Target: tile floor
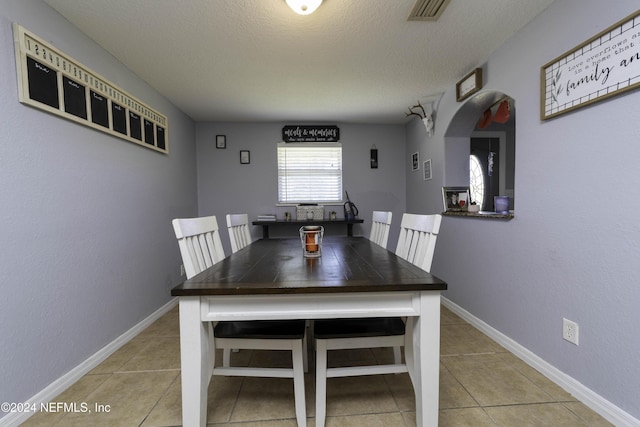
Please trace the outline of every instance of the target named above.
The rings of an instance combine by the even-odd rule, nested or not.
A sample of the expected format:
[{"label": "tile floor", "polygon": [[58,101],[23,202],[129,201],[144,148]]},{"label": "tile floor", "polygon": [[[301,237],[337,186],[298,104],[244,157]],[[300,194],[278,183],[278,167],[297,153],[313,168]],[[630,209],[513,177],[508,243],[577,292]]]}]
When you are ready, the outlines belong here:
[{"label": "tile floor", "polygon": [[[608,422],[576,400],[566,392],[450,311],[442,306],[439,426],[611,426]],[[93,413],[38,413],[25,422],[23,426],[95,426],[152,427],[181,425],[181,398],[178,313],[177,306],[149,327],[55,399],[55,402],[86,404]],[[408,374],[394,375],[328,379],[327,427],[415,426],[414,397]],[[295,420],[292,379],[216,377],[215,388],[210,387],[208,425],[235,427],[296,427]],[[232,363],[287,363],[288,354],[284,352],[241,351],[232,355]],[[329,362],[336,365],[347,359],[353,362],[375,359],[390,359],[391,351],[358,351],[330,352]],[[308,427],[315,426],[313,363],[306,377],[306,399]],[[96,404],[109,409],[99,413],[95,411]]]}]

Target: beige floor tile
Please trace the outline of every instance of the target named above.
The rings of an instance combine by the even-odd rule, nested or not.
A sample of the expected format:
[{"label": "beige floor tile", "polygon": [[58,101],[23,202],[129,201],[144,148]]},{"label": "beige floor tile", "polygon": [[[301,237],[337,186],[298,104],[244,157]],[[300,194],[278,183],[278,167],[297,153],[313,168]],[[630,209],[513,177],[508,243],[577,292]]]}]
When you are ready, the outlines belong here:
[{"label": "beige floor tile", "polygon": [[482,408],[462,408],[460,409],[454,409],[440,410],[438,426],[441,427],[494,427],[496,426],[491,419]]},{"label": "beige floor tile", "polygon": [[[439,403],[440,409],[475,407],[480,406],[447,369],[441,365],[440,370]],[[388,385],[400,411],[407,412],[411,412],[415,411],[415,395],[410,378],[407,374],[398,374],[396,375],[385,375],[384,378]]]},{"label": "beige floor tile", "polygon": [[575,414],[559,403],[547,403],[543,404],[538,404],[492,407],[483,408],[495,422],[499,427],[511,427],[516,425],[520,427],[545,427],[549,426],[560,427],[579,427],[588,425],[578,418]]},{"label": "beige floor tile", "polygon": [[372,376],[335,378],[327,379],[327,405],[326,412],[327,416],[333,416],[386,413],[391,412],[398,411],[399,409],[388,386],[384,380],[383,376],[377,375]]},{"label": "beige floor tile", "polygon": [[481,353],[504,352],[506,350],[488,337],[472,326],[466,323],[464,324],[445,324],[441,325],[441,342],[440,355],[446,355],[471,354]]},{"label": "beige floor tile", "polygon": [[[250,363],[253,356],[254,351],[252,350],[242,349],[244,350],[232,351],[231,354],[231,366],[249,366]],[[222,366],[223,362],[223,351],[219,349],[216,352],[215,362],[215,366]]]},{"label": "beige floor tile", "polygon": [[402,412],[401,414],[407,427],[417,427],[416,424],[415,412]]},{"label": "beige floor tile", "polygon": [[151,338],[141,338],[137,336],[119,349],[102,362],[88,374],[92,374],[113,373],[117,371],[134,357],[140,353],[143,349],[149,345]]},{"label": "beige floor tile", "polygon": [[[442,306],[441,316],[440,401],[439,426],[573,426],[610,427],[609,423],[540,373],[507,351],[447,308]],[[109,405],[109,413],[63,413],[37,414],[22,425],[30,427],[121,426],[172,427],[181,426],[181,401],[179,326],[179,310],[176,306],[59,396],[53,402],[85,404],[92,410],[95,404]],[[415,394],[408,374],[399,374],[329,379],[327,385],[327,427],[376,426],[393,426],[415,427]],[[292,379],[249,378],[216,376],[209,386],[208,405],[208,425],[215,427],[296,427]],[[360,365],[375,363],[387,363],[392,360],[392,349],[329,351],[329,366]],[[290,352],[242,350],[232,354],[232,363],[237,366],[291,366]],[[315,359],[312,349],[309,355],[309,372],[305,376],[305,396],[308,427],[315,427]],[[222,353],[219,349],[216,353],[216,365],[222,364]]]},{"label": "beige floor tile", "polygon": [[328,352],[328,367],[335,367],[347,365],[363,365],[376,363],[375,357],[371,349],[353,349],[349,350],[333,350]]},{"label": "beige floor tile", "polygon": [[315,395],[316,397],[315,388],[315,372],[310,372],[305,375],[305,388],[306,410],[306,414],[307,418],[311,417],[315,417]]},{"label": "beige floor tile", "polygon": [[231,415],[231,422],[238,422],[266,420],[274,420],[295,419],[295,406],[293,380],[288,378],[244,378],[235,406]]},{"label": "beige floor tile", "polygon": [[138,337],[146,337],[169,336],[179,336],[179,311],[177,305],[153,323],[138,335]]},{"label": "beige floor tile", "polygon": [[[383,348],[377,348],[371,349],[375,360],[375,363],[380,364],[390,364],[394,363],[394,355],[393,348],[389,347]],[[404,358],[404,347],[401,347],[401,352]]]},{"label": "beige floor tile", "polygon": [[481,354],[476,355],[441,357],[442,362],[457,380],[481,406],[550,402],[552,398],[512,366],[495,354]]},{"label": "beige floor tile", "polygon": [[401,414],[396,412],[397,413],[384,413],[372,415],[361,415],[341,416],[333,417],[329,416],[326,418],[325,427],[405,427],[405,423]]},{"label": "beige floor tile", "polygon": [[412,382],[408,374],[406,372],[401,374],[396,374],[384,375],[384,378],[400,411],[415,411],[415,395]]},{"label": "beige floor tile", "polygon": [[[49,403],[58,402],[71,404],[76,403],[79,408],[83,402],[88,402],[88,396],[92,393],[102,384],[110,378],[111,374],[100,374],[96,375],[86,375],[79,380]],[[65,411],[60,412],[38,412],[21,425],[25,427],[38,427],[51,426],[60,421],[65,415]]]},{"label": "beige floor tile", "polygon": [[130,372],[150,370],[164,370],[171,369],[180,370],[180,344],[179,337],[174,337],[155,337],[144,340],[148,343],[134,356],[117,371],[122,372]]},{"label": "beige floor tile", "polygon": [[[480,406],[478,404],[469,393],[448,370],[448,369],[441,364],[440,373],[439,400],[439,409],[463,408],[474,407]],[[415,410],[415,403],[414,406],[412,410]]]},{"label": "beige floor tile", "polygon": [[577,400],[572,395],[547,378],[539,372],[511,353],[501,353],[499,356],[513,366],[535,384],[552,397],[554,401],[565,401],[569,402]]},{"label": "beige floor tile", "polygon": [[466,323],[466,321],[464,320],[456,314],[447,308],[443,306],[441,306],[441,324],[455,324]]},{"label": "beige floor tile", "polygon": [[567,402],[562,404],[566,407],[580,418],[584,422],[591,427],[613,427],[613,424],[610,423],[605,419],[582,403],[577,401],[575,402]]},{"label": "beige floor tile", "polygon": [[[142,422],[178,375],[177,371],[158,371],[154,372],[143,372],[116,374],[113,375],[88,396],[87,402],[92,412],[88,413],[67,413],[59,425],[67,427],[84,427],[88,426],[103,427],[124,427],[137,426]],[[95,405],[101,405],[109,410],[99,412],[94,411]]]},{"label": "beige floor tile", "polygon": [[[213,381],[209,384],[208,393],[208,410],[207,419],[208,423],[225,423],[229,421],[243,380],[241,377],[228,377],[216,376]],[[166,392],[152,410],[142,425],[142,427],[152,427],[177,426],[182,424],[182,416],[181,379],[179,375],[174,381]]]},{"label": "beige floor tile", "polygon": [[[297,427],[297,423],[296,420],[288,419],[283,420],[272,420],[266,421],[244,422],[240,423],[218,424],[208,424],[208,426],[215,427],[222,427],[220,426],[229,427]],[[316,425],[308,422],[307,425],[308,427],[312,427]]]},{"label": "beige floor tile", "polygon": [[[252,350],[250,357],[249,366],[256,367],[279,367],[292,368],[292,355],[291,351],[279,350]],[[233,366],[242,366],[237,363],[246,355],[240,353],[247,352],[246,350],[241,350],[237,353],[233,353],[231,358]]]}]

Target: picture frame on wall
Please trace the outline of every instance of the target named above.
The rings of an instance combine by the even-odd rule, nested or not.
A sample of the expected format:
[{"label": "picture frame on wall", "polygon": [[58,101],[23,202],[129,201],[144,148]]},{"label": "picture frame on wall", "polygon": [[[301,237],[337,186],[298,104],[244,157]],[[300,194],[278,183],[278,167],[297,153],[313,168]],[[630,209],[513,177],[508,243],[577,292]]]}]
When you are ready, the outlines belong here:
[{"label": "picture frame on wall", "polygon": [[468,211],[469,198],[469,187],[442,187],[443,206],[445,212],[464,212]]},{"label": "picture frame on wall", "polygon": [[219,149],[226,149],[226,135],[216,135],[216,148]]},{"label": "picture frame on wall", "polygon": [[423,179],[426,180],[431,180],[432,178],[432,166],[431,159],[429,159],[423,162]]},{"label": "picture frame on wall", "polygon": [[240,163],[243,164],[250,164],[250,151],[248,150],[241,150],[240,153]]},{"label": "picture frame on wall", "polygon": [[419,154],[418,152],[411,154],[412,167],[412,171],[416,171],[419,170]]},{"label": "picture frame on wall", "polygon": [[[637,31],[640,9],[632,14],[607,28],[581,44],[557,57],[540,68],[540,119],[546,120],[640,87],[640,64],[637,51]],[[628,36],[632,33],[633,37]]]},{"label": "picture frame on wall", "polygon": [[477,92],[482,88],[483,84],[482,68],[476,68],[468,74],[456,84],[456,99],[459,103]]}]

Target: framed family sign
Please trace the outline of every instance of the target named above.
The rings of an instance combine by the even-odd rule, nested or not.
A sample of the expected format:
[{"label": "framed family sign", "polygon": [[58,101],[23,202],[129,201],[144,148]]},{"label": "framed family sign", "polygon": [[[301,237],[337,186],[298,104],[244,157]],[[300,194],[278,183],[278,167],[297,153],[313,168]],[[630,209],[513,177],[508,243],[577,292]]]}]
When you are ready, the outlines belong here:
[{"label": "framed family sign", "polygon": [[633,89],[640,87],[640,9],[634,13],[618,22],[576,47],[554,59],[541,67],[540,117],[542,121]]}]

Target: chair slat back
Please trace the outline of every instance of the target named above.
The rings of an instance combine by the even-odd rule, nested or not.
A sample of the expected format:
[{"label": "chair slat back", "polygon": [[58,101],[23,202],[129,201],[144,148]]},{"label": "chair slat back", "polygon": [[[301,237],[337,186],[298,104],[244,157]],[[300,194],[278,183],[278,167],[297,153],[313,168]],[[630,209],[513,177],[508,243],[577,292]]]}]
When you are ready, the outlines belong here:
[{"label": "chair slat back", "polygon": [[369,239],[375,243],[381,246],[386,248],[388,240],[390,227],[392,218],[392,212],[380,211],[373,211],[372,222],[372,226],[370,235]]},{"label": "chair slat back", "polygon": [[220,237],[219,229],[217,220],[215,216],[210,216],[206,217],[178,219],[174,219],[172,222],[179,246],[187,278],[190,278],[216,263],[222,260],[225,256]]},{"label": "chair slat back", "polygon": [[405,213],[402,218],[400,234],[396,250],[396,254],[417,266],[430,273],[430,271],[435,250],[435,246],[441,223],[441,214],[427,215],[423,215],[409,214]]},{"label": "chair slat back", "polygon": [[248,214],[227,214],[226,219],[230,240],[233,254],[251,243],[251,239],[248,222]]}]

